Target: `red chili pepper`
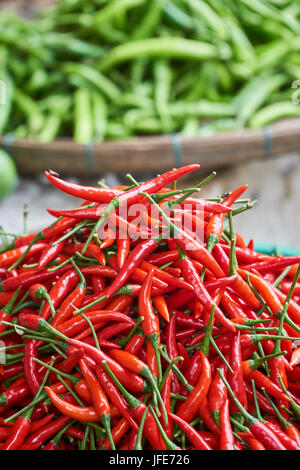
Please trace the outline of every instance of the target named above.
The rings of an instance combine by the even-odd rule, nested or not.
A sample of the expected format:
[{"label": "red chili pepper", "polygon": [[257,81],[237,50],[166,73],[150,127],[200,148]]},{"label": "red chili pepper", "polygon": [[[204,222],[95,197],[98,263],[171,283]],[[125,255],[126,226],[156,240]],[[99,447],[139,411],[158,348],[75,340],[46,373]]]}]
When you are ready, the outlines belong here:
[{"label": "red chili pepper", "polygon": [[229,408],[229,401],[230,400],[226,399],[222,406],[222,407],[220,411],[220,429],[221,433],[220,438],[220,450],[235,450],[235,443],[234,436],[232,430],[230,421]]},{"label": "red chili pepper", "polygon": [[[217,425],[220,427],[220,416],[221,410],[223,406],[227,399],[227,390],[223,382],[218,374],[215,374],[213,379],[209,390],[208,399],[209,409],[212,416]],[[227,367],[223,362],[220,364],[220,368],[225,376]]]},{"label": "red chili pepper", "polygon": [[167,414],[173,419],[171,420],[175,421],[186,434],[188,438],[198,451],[199,450],[212,450],[212,449],[202,437],[200,434],[195,431],[193,427],[188,424],[185,420],[171,413]]},{"label": "red chili pepper", "polygon": [[219,308],[213,301],[211,297],[205,287],[193,264],[189,258],[180,250],[180,266],[184,279],[191,284],[194,288],[194,293],[195,295],[203,305],[206,310],[210,313],[213,307],[215,308],[215,316],[219,323],[220,323],[231,331],[235,331],[235,328],[231,322],[227,319],[223,313]]},{"label": "red chili pepper", "polygon": [[190,421],[193,417],[197,411],[201,402],[208,392],[211,382],[211,370],[209,362],[205,355],[200,351],[201,359],[201,374],[198,383],[190,394],[185,402],[183,402],[178,411],[178,416],[186,421]]},{"label": "red chili pepper", "polygon": [[[228,374],[227,379],[235,395],[243,407],[247,409],[247,396],[245,390],[244,384],[243,367],[241,346],[240,337],[240,332],[237,332],[232,339],[231,347],[230,364],[233,371],[232,374],[229,370]],[[234,402],[230,399],[230,408],[231,412],[235,413],[239,413],[239,411],[234,404]]]},{"label": "red chili pepper", "polygon": [[[206,228],[206,237],[208,246],[208,250],[211,251],[214,246],[218,243],[222,235],[223,229],[223,224],[225,217],[225,213],[220,214],[213,214]],[[235,201],[245,192],[249,185],[244,185],[239,188],[226,197],[223,201],[223,205],[230,208]]]}]

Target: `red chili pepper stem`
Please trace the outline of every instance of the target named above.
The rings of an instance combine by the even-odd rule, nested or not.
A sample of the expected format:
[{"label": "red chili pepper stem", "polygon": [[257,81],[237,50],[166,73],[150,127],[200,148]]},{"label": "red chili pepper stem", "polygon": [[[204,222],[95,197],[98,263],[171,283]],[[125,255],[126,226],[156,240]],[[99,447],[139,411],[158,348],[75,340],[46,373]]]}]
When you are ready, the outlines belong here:
[{"label": "red chili pepper stem", "polygon": [[155,421],[162,438],[166,446],[167,450],[181,450],[181,448],[180,448],[173,443],[167,436],[156,414],[154,410],[151,405],[149,405],[149,409]]}]

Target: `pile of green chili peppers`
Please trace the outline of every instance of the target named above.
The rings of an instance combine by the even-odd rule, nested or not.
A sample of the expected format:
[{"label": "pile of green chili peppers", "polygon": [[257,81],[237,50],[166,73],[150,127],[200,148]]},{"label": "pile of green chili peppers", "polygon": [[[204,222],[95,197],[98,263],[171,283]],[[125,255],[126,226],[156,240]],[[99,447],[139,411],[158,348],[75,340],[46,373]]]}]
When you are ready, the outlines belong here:
[{"label": "pile of green chili peppers", "polygon": [[293,104],[292,99],[300,98],[298,90],[292,88],[292,83],[300,77],[300,2],[295,0],[135,0],[60,0],[52,6],[39,12],[35,19],[26,19],[9,10],[0,13],[0,81],[5,84],[5,104],[0,104],[0,134],[13,133],[16,138],[33,138],[43,142],[50,142],[58,137],[67,136],[82,144],[93,141],[130,138],[134,136],[179,133],[185,136],[198,136],[246,128],[260,128],[283,118],[300,116],[300,106]]}]

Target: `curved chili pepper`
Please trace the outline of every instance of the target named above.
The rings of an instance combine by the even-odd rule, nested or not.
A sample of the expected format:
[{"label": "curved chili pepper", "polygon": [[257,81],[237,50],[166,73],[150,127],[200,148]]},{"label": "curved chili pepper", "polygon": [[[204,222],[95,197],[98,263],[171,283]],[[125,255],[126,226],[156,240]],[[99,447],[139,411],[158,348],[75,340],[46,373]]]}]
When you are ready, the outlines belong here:
[{"label": "curved chili pepper", "polygon": [[[244,382],[243,367],[241,346],[240,337],[240,332],[238,332],[232,337],[230,360],[230,364],[234,373],[228,372],[227,379],[235,395],[243,407],[247,409],[247,396],[245,391]],[[237,409],[232,400],[230,400],[230,408],[231,412],[235,413],[239,413],[238,409]]]},{"label": "curved chili pepper", "polygon": [[227,398],[224,402],[220,411],[220,429],[221,433],[220,438],[220,450],[235,450],[235,442],[232,430],[230,421],[229,408],[229,401]]},{"label": "curved chili pepper", "polygon": [[[213,247],[218,243],[222,235],[223,229],[223,224],[225,217],[225,213],[220,214],[213,214],[208,223],[206,229],[206,233],[205,231],[209,251],[212,251]],[[234,191],[225,198],[222,203],[226,207],[230,208],[235,201],[245,192],[249,185],[244,185]]]},{"label": "curved chili pepper", "polygon": [[117,408],[120,412],[123,417],[129,422],[133,429],[138,430],[138,427],[129,410],[125,401],[119,392],[117,387],[103,368],[102,366],[98,365],[95,370],[97,377],[111,401]]},{"label": "curved chili pepper", "polygon": [[211,382],[211,369],[210,364],[208,360],[204,354],[200,351],[201,361],[201,374],[197,384],[190,394],[185,402],[183,402],[178,411],[177,415],[186,421],[190,421],[193,417],[197,411],[201,402],[208,392]]},{"label": "curved chili pepper", "polygon": [[171,413],[167,413],[172,419],[172,420],[176,422],[185,433],[191,442],[195,447],[196,449],[201,450],[212,450],[212,449],[202,437],[199,433],[197,433],[193,427],[189,425],[186,421],[178,416]]},{"label": "curved chili pepper", "polygon": [[235,328],[231,322],[227,319],[223,313],[219,308],[213,301],[211,297],[205,287],[193,264],[189,258],[180,250],[180,266],[184,278],[188,282],[194,287],[194,293],[195,295],[203,305],[206,310],[210,313],[214,305],[215,311],[215,316],[219,323],[220,323],[231,331],[235,331]]},{"label": "curved chili pepper", "polygon": [[64,322],[69,319],[76,309],[80,308],[85,297],[86,293],[86,284],[85,277],[79,269],[77,272],[79,276],[79,283],[75,288],[65,299],[59,307],[53,320],[52,321],[52,326],[56,326]]},{"label": "curved chili pepper", "polygon": [[[208,395],[208,403],[210,412],[216,424],[220,427],[220,416],[221,410],[224,404],[227,399],[227,390],[223,382],[218,374],[215,374],[210,387]],[[225,376],[227,367],[223,362],[220,364],[220,368]]]}]

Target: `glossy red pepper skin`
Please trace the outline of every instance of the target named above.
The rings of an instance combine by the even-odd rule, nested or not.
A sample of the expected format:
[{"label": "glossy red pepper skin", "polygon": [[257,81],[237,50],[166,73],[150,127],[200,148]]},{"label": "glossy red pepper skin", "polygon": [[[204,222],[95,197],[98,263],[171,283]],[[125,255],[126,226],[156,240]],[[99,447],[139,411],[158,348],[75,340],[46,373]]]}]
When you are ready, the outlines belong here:
[{"label": "glossy red pepper skin", "polygon": [[211,382],[211,370],[209,362],[202,352],[200,352],[201,360],[201,372],[200,377],[197,384],[190,394],[185,402],[183,402],[178,411],[177,415],[186,421],[190,421],[198,410],[201,402],[206,396],[208,392]]},{"label": "glossy red pepper skin", "polygon": [[29,433],[31,428],[31,421],[29,418],[20,416],[21,417],[18,417],[16,422],[8,438],[3,445],[2,450],[18,450],[21,446]]},{"label": "glossy red pepper skin", "polygon": [[[241,344],[240,339],[240,332],[238,332],[233,335],[231,346],[230,363],[233,372],[232,374],[229,370],[227,378],[230,385],[235,395],[241,403],[243,407],[247,409],[247,396],[245,391],[243,371],[242,356]],[[231,399],[230,402],[230,411],[234,413],[238,413],[238,410]]]},{"label": "glossy red pepper skin", "polygon": [[40,448],[42,444],[48,440],[64,427],[71,419],[67,416],[61,416],[37,431],[28,437],[20,448],[20,450],[34,450]]},{"label": "glossy red pepper skin", "polygon": [[229,401],[227,398],[224,402],[220,411],[220,429],[221,433],[220,440],[220,450],[235,450],[235,442],[234,437],[231,426],[229,411]]},{"label": "glossy red pepper skin", "polygon": [[[227,390],[224,384],[219,375],[216,373],[212,381],[208,396],[208,400],[209,408],[211,414],[216,424],[220,425],[220,416],[221,410],[223,406],[227,399]],[[223,373],[226,378],[227,375],[227,366],[222,362],[219,366]]]},{"label": "glossy red pepper skin", "polygon": [[225,316],[218,306],[214,303],[212,299],[194,266],[190,259],[187,257],[183,257],[180,261],[180,266],[184,279],[191,284],[194,288],[194,293],[195,295],[203,305],[206,310],[210,313],[214,305],[215,307],[215,317],[218,321],[220,323],[231,331],[235,331],[235,327],[233,325]]}]

